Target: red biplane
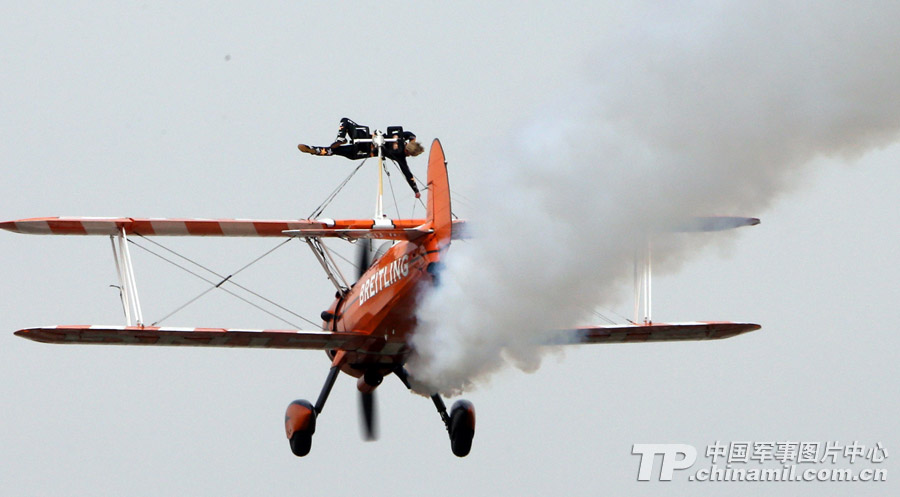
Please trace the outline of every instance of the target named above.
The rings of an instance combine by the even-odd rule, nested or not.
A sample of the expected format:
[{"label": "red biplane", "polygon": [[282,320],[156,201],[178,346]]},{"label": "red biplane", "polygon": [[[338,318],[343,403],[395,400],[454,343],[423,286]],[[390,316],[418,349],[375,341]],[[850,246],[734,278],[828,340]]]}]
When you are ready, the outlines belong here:
[{"label": "red biplane", "polygon": [[[299,457],[309,453],[316,423],[340,371],[358,379],[366,438],[374,439],[374,392],[385,376],[394,374],[410,389],[410,378],[404,366],[411,353],[410,338],[416,329],[416,306],[422,292],[432,287],[438,277],[437,270],[452,241],[463,237],[465,221],[452,219],[445,157],[439,141],[434,139],[429,155],[427,174],[427,211],[424,219],[388,219],[381,210],[381,181],[374,219],[234,220],[106,218],[35,218],[0,223],[0,228],[17,233],[64,235],[102,235],[111,237],[126,318],[126,326],[58,326],[21,329],[14,334],[39,342],[62,344],[97,344],[308,349],[325,350],[332,365],[315,404],[300,399],[289,404],[285,416],[285,428],[292,452]],[[323,322],[320,330],[185,328],[148,326],[144,324],[128,248],[128,236],[300,237],[308,243],[338,291],[332,305],[320,314]],[[548,332],[547,345],[722,339],[761,328],[758,324],[727,322],[703,322],[664,324],[650,322],[648,308],[644,320],[622,325],[584,327]],[[471,403],[459,399],[448,412],[440,395],[434,393],[432,399],[449,434],[452,452],[459,457],[469,454],[475,429],[475,412]],[[348,286],[321,238],[339,237],[368,247],[372,239],[389,240],[393,245],[370,261],[368,249],[361,251],[359,279]],[[715,230],[759,223],[754,218],[702,218],[690,230]],[[644,281],[649,287],[649,273]]]}]

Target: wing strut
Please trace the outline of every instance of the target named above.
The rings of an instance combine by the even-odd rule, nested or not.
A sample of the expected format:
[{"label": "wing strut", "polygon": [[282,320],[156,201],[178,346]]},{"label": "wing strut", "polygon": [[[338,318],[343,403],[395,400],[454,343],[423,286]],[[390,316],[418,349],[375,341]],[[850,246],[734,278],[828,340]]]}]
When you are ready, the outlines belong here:
[{"label": "wing strut", "polygon": [[634,323],[652,324],[652,243],[648,235],[646,245],[635,250],[634,261]]},{"label": "wing strut", "polygon": [[[652,324],[652,235],[648,232],[645,245],[635,249],[634,256],[634,319],[633,324],[641,323],[648,325]],[[760,224],[760,220],[756,218],[717,216],[691,218],[681,221],[668,229],[673,232],[702,232],[723,231],[746,226],[752,226]]]},{"label": "wing strut", "polygon": [[373,228],[378,229],[389,229],[394,227],[393,223],[387,217],[384,213],[383,204],[383,183],[384,167],[383,146],[387,143],[397,143],[397,138],[385,138],[384,133],[376,129],[372,134],[372,138],[368,139],[355,139],[352,143],[373,143],[378,152],[378,188],[377,193]]},{"label": "wing strut", "polygon": [[124,227],[120,227],[117,235],[110,235],[111,243],[120,284],[119,288],[127,326],[143,326],[143,319],[132,262],[128,248],[128,242]]},{"label": "wing strut", "polygon": [[[374,130],[372,141],[375,145],[378,152],[378,188],[373,228],[389,229],[394,227],[393,223],[387,217],[384,213],[383,204],[383,186],[384,166],[383,147],[385,143],[398,141],[394,139],[385,138],[384,134],[378,130]],[[357,141],[363,142],[366,140],[358,140]]]},{"label": "wing strut", "polygon": [[310,247],[320,264],[325,271],[328,278],[334,285],[339,293],[343,294],[347,292],[349,287],[346,280],[334,260],[327,248],[317,237],[308,237],[304,239]]},{"label": "wing strut", "polygon": [[376,145],[378,153],[378,193],[376,203],[376,207],[374,220],[376,225],[385,218],[383,207],[383,177],[384,173],[383,156],[383,151],[382,149],[385,142],[385,138],[381,132],[376,130],[374,136],[374,142]]}]

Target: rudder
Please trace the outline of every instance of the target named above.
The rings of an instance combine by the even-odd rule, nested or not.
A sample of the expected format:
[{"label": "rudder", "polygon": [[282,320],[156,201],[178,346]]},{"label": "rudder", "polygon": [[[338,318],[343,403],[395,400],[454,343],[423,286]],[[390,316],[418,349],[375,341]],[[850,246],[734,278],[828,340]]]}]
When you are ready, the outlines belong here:
[{"label": "rudder", "polygon": [[427,206],[426,217],[432,228],[437,250],[444,251],[449,246],[452,235],[452,221],[450,192],[445,157],[439,139],[434,139],[429,154],[427,177]]}]

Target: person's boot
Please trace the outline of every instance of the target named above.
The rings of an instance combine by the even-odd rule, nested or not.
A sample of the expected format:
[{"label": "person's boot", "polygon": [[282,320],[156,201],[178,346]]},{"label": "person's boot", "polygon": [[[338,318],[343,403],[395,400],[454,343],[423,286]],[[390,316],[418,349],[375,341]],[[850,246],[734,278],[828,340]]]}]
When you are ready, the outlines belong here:
[{"label": "person's boot", "polygon": [[299,144],[298,149],[302,152],[311,154],[316,155],[331,155],[330,150],[326,148],[322,147],[309,146],[304,144]]}]

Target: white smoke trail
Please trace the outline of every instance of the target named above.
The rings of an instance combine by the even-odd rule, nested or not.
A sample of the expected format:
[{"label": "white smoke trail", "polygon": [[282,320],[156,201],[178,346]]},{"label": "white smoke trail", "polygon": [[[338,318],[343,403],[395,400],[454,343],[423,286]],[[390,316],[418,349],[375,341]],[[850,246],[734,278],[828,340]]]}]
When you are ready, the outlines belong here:
[{"label": "white smoke trail", "polygon": [[[476,240],[451,247],[440,287],[425,299],[413,344],[418,353],[409,364],[412,375],[423,385],[450,395],[469,389],[508,363],[530,372],[539,366],[542,350],[528,345],[529,337],[581,321],[586,310],[611,301],[630,274],[634,246],[650,226],[696,215],[759,215],[779,194],[797,186],[802,168],[819,156],[840,154],[849,158],[896,140],[900,126],[900,61],[894,54],[900,43],[900,3],[857,3],[835,1],[810,3],[757,2],[717,4],[686,12],[653,8],[631,14],[590,59],[587,82],[554,108],[548,109],[518,139],[515,156],[493,166],[480,206],[466,217],[477,227]],[[690,255],[686,239],[674,238],[654,245],[654,268],[670,267]]]}]

